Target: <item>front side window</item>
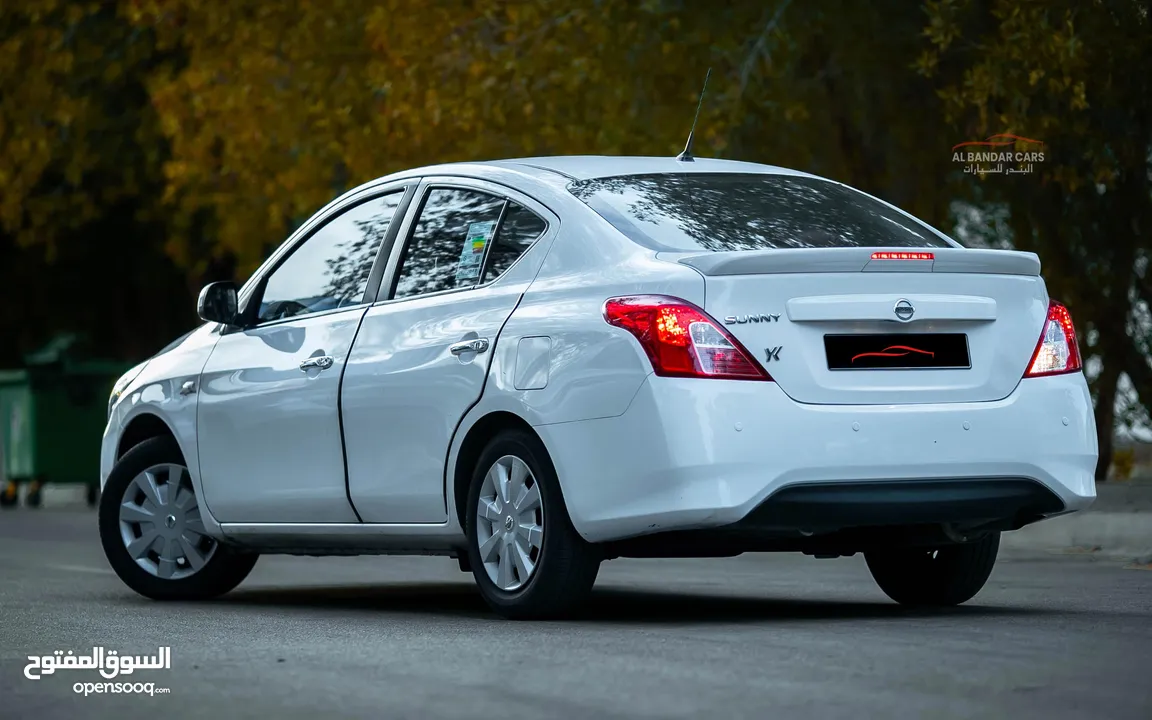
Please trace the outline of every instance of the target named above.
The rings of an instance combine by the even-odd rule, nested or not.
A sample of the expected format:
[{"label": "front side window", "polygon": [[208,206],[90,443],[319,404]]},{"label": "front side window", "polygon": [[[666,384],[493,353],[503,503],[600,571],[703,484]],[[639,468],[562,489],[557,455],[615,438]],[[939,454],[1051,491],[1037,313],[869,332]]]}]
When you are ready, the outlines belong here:
[{"label": "front side window", "polygon": [[265,284],[257,320],[263,322],[355,305],[363,302],[375,258],[404,195],[403,189],[372,199],[346,210],[330,220],[292,252],[290,256],[271,273]]},{"label": "front side window", "polygon": [[733,251],[787,248],[884,247],[950,247],[949,243],[925,226],[862,193],[829,181],[801,176],[754,174],[684,174],[609,177],[576,182],[569,186],[570,191],[630,239],[650,249],[673,251]]}]

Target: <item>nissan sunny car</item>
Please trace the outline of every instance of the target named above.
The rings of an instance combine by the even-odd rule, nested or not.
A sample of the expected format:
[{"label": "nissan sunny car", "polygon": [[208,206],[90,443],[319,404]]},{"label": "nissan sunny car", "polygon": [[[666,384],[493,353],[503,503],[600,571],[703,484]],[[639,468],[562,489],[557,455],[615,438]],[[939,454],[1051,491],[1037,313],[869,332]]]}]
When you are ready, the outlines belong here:
[{"label": "nissan sunny car", "polygon": [[310,555],[423,554],[456,557],[494,611],[509,617],[561,616],[588,596],[602,561],[620,557],[725,557],[753,551],[795,551],[826,558],[862,553],[880,588],[899,603],[944,605],[965,602],[981,590],[995,562],[1001,533],[1086,507],[1095,497],[1096,429],[1069,310],[1048,296],[1036,254],[968,248],[887,203],[839,183],[777,167],[707,159],[555,157],[427,167],[385,177],[340,196],[300,227],[243,286],[214,282],[199,295],[201,326],[120,378],[113,391],[102,449],[99,531],[111,567],[131,589],[155,599],[209,599],[242,582],[262,552]]}]

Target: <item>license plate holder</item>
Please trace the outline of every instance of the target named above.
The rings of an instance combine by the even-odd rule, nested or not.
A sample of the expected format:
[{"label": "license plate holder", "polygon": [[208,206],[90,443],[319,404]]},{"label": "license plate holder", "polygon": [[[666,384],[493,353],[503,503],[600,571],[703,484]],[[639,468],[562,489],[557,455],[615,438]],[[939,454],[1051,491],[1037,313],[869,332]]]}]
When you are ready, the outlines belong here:
[{"label": "license plate holder", "polygon": [[962,333],[933,333],[905,334],[832,334],[823,336],[829,370],[895,370],[970,369],[971,364],[967,335]]}]

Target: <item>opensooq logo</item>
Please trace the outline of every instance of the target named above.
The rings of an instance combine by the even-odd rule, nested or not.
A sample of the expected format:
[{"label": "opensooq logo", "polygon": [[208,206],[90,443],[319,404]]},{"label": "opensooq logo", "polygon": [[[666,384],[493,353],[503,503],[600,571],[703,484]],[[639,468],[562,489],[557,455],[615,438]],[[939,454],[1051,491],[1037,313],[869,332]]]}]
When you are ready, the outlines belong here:
[{"label": "opensooq logo", "polygon": [[31,680],[38,680],[47,675],[51,675],[60,670],[97,670],[105,679],[112,679],[121,675],[128,675],[138,670],[171,670],[171,647],[160,647],[157,656],[135,656],[121,655],[115,650],[107,651],[102,647],[93,647],[92,654],[88,656],[75,655],[71,650],[66,652],[58,650],[51,655],[40,656],[28,655],[29,664],[24,669],[24,676]]}]

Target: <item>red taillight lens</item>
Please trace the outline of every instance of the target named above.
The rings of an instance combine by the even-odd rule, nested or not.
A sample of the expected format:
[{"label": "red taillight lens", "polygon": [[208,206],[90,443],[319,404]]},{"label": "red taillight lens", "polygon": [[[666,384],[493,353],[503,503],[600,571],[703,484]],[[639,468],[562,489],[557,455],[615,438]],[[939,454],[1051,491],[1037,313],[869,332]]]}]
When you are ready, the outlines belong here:
[{"label": "red taillight lens", "polygon": [[771,379],[740,343],[712,320],[703,310],[683,300],[665,296],[648,295],[610,298],[604,305],[604,316],[608,323],[627,330],[637,338],[651,361],[656,374],[660,376],[760,380]]},{"label": "red taillight lens", "polygon": [[871,256],[871,260],[923,260],[930,261],[934,260],[934,253],[930,252],[902,252],[881,251],[877,252],[873,252]]},{"label": "red taillight lens", "polygon": [[1081,371],[1082,365],[1075,329],[1069,312],[1065,306],[1055,301],[1050,301],[1047,317],[1041,336],[1028,367],[1025,377],[1039,377]]}]

